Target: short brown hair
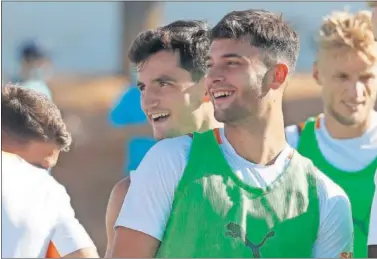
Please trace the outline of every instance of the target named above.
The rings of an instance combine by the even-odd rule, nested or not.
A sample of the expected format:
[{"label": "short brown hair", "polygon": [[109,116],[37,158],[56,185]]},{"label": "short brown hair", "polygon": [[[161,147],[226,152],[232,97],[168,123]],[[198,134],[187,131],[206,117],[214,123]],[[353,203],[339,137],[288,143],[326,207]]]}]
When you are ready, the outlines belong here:
[{"label": "short brown hair", "polygon": [[220,21],[211,31],[211,40],[222,39],[233,39],[237,40],[242,38],[247,37],[251,45],[264,50],[269,61],[265,63],[275,63],[281,61],[286,61],[291,73],[295,68],[299,52],[299,37],[297,32],[286,22],[282,18],[282,16],[265,10],[251,9],[250,10],[240,11],[234,11],[225,15]]},{"label": "short brown hair", "polygon": [[68,151],[72,141],[71,135],[68,131],[66,126],[62,118],[61,113],[57,106],[45,95],[24,87],[11,84],[8,84],[2,87],[1,98],[2,131],[12,138],[14,140],[22,143],[30,141],[41,141],[54,143],[60,147],[62,151]]}]

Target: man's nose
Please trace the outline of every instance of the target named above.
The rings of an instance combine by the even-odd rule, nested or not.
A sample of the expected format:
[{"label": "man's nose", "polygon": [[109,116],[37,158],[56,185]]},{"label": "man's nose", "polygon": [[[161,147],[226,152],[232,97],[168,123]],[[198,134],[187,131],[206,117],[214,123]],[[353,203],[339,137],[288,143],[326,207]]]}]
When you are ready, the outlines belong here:
[{"label": "man's nose", "polygon": [[219,84],[223,82],[225,78],[222,69],[217,68],[213,68],[208,71],[206,79],[208,83],[213,84]]},{"label": "man's nose", "polygon": [[348,89],[350,96],[351,97],[357,100],[358,99],[363,96],[364,96],[365,90],[365,84],[363,82],[357,81],[353,86]]},{"label": "man's nose", "polygon": [[145,88],[141,96],[141,102],[143,110],[146,111],[151,109],[159,105],[159,103],[158,92],[154,89],[149,88]]}]

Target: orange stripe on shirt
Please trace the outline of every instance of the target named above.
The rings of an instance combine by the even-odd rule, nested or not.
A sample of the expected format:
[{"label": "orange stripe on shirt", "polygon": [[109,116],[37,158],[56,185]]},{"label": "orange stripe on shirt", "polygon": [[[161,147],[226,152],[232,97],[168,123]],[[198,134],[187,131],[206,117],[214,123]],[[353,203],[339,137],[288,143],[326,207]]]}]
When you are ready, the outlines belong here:
[{"label": "orange stripe on shirt", "polygon": [[52,242],[50,242],[46,253],[46,258],[61,258],[61,257],[55,246]]},{"label": "orange stripe on shirt", "polygon": [[320,124],[320,116],[317,116],[316,118],[315,129],[319,129],[321,125]]},{"label": "orange stripe on shirt", "polygon": [[219,128],[215,128],[213,131],[218,144],[222,144],[222,140],[220,134]]}]

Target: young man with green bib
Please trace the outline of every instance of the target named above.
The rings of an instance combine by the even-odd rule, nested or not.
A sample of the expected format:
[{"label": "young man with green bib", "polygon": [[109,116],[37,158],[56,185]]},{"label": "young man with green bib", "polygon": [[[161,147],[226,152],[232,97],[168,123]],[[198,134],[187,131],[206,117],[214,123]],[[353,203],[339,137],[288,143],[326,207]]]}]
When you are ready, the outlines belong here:
[{"label": "young man with green bib", "polygon": [[[369,232],[368,243],[369,246],[368,255],[371,258],[377,258],[377,192],[376,190],[374,196],[373,200],[371,213],[370,220]],[[377,2],[369,2],[369,5],[372,9],[373,14],[372,17],[372,22],[374,37],[377,42]],[[375,181],[375,185],[377,185],[377,171],[375,177],[374,183]]]},{"label": "young man with green bib", "polygon": [[286,128],[287,141],[303,155],[311,159],[315,165],[345,191],[351,201],[354,227],[354,256],[358,258],[367,258],[367,244],[371,206],[375,189],[374,180],[377,164],[377,114],[374,108],[377,92],[377,46],[372,32],[371,13],[366,11],[353,14],[346,12],[336,12],[325,18],[320,30],[317,58],[313,70],[313,76],[321,88],[322,98],[324,106],[324,113],[309,119],[299,126],[290,126]]},{"label": "young man with green bib", "polygon": [[207,58],[206,89],[214,105],[216,119],[224,124],[224,128],[191,135],[161,140],[149,151],[134,174],[115,227],[113,257],[183,257],[187,258],[254,257],[280,258],[285,257],[349,257],[352,253],[352,234],[353,230],[349,200],[342,190],[314,167],[311,161],[298,154],[286,143],[282,107],[282,96],[288,80],[295,67],[299,49],[298,35],[278,15],[262,10],[249,10],[228,13],[211,31],[212,42]]},{"label": "young man with green bib", "polygon": [[[131,63],[139,65],[138,76],[138,85],[141,96],[140,100],[142,110],[147,116],[152,127],[154,136],[157,140],[171,137],[181,136],[194,131],[205,131],[214,128],[223,126],[214,119],[213,106],[205,94],[204,84],[205,68],[205,57],[210,45],[208,34],[208,26],[204,21],[180,20],[152,30],[148,30],[139,34],[134,41],[128,53]],[[110,256],[114,237],[114,225],[121,209],[123,202],[130,184],[130,176],[119,181],[114,187],[109,199],[106,215],[106,226],[108,242],[105,257]],[[135,172],[130,171],[131,178]]]}]

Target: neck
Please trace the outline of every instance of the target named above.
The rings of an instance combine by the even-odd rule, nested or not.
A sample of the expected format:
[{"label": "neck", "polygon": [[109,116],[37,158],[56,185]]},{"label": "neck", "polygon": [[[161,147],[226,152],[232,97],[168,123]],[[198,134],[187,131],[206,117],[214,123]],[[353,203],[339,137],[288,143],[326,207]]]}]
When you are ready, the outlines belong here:
[{"label": "neck", "polygon": [[223,124],[218,122],[214,117],[214,109],[212,104],[208,102],[209,103],[204,103],[201,105],[201,109],[199,113],[202,116],[196,116],[197,120],[196,131],[199,132],[203,132],[216,128],[222,128]]},{"label": "neck", "polygon": [[355,125],[344,125],[340,123],[332,116],[325,112],[324,120],[325,126],[330,136],[335,139],[347,139],[356,138],[361,136],[366,132],[369,127],[371,123],[372,117],[372,113],[370,114],[366,120],[362,123]]},{"label": "neck", "polygon": [[8,144],[7,141],[6,142],[4,138],[1,144],[2,153],[3,152],[13,154],[17,154],[18,156],[18,149],[13,147],[13,145]]},{"label": "neck", "polygon": [[286,145],[283,114],[281,109],[272,109],[261,117],[256,117],[249,119],[243,123],[236,126],[230,125],[225,125],[225,135],[227,139],[233,147],[238,155],[251,162],[263,165],[269,165],[274,163],[277,157],[285,147]]}]

